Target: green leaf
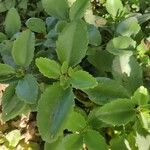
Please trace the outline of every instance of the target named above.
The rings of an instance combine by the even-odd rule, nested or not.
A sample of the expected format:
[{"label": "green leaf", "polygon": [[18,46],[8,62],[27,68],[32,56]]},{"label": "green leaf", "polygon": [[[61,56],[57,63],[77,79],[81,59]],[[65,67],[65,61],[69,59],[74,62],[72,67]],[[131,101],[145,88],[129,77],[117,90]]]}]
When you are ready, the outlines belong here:
[{"label": "green leaf", "polygon": [[112,69],[114,78],[127,89],[130,94],[133,94],[137,88],[141,86],[142,84],[143,86],[143,74],[142,69],[141,67],[133,56],[130,55],[132,54],[122,54],[124,55],[116,56],[113,62]]},{"label": "green leaf", "polygon": [[87,72],[85,71],[80,70],[75,72],[74,71],[71,75],[71,79],[70,80],[73,87],[79,89],[88,89],[96,87],[98,84],[95,78]]},{"label": "green leaf", "polygon": [[99,46],[101,44],[102,40],[101,35],[98,29],[93,25],[88,25],[88,30],[89,40],[89,44],[96,46]]},{"label": "green leaf", "polygon": [[11,8],[8,12],[6,17],[5,20],[5,24],[4,22],[5,27],[5,31],[9,37],[12,37],[15,33],[19,32],[19,31],[21,28],[21,22],[20,17],[16,9],[15,8]]},{"label": "green leaf", "polygon": [[36,102],[38,95],[38,84],[36,78],[29,74],[27,74],[21,81],[20,79],[16,87],[16,93],[18,97],[19,99],[20,97],[20,100],[24,101],[24,102],[32,104]]},{"label": "green leaf", "polygon": [[129,143],[127,140],[127,138],[126,140],[124,136],[121,136],[113,138],[110,142],[111,148],[111,150],[120,150],[118,149],[125,150],[131,150]]},{"label": "green leaf", "polygon": [[88,60],[101,74],[105,74],[107,72],[111,72],[112,70],[112,64],[114,56],[108,52],[106,51],[101,51],[95,50],[95,52],[93,52],[93,48],[92,50],[91,48],[89,52],[93,53],[89,55],[87,59],[88,59]]},{"label": "green leaf", "polygon": [[22,137],[21,136],[20,130],[14,130],[10,132],[6,135],[6,139],[8,140],[9,144],[9,146],[11,146],[15,148],[18,144]]},{"label": "green leaf", "polygon": [[62,141],[63,137],[59,137],[56,141],[52,143],[48,143],[46,142],[44,146],[44,150],[65,150],[63,148]]},{"label": "green leaf", "polygon": [[107,0],[106,3],[106,8],[108,12],[112,17],[114,20],[118,14],[118,13],[122,13],[120,12],[124,11],[123,5],[121,1],[122,0]]},{"label": "green leaf", "polygon": [[104,137],[102,137],[97,131],[91,130],[89,130],[84,133],[83,140],[86,145],[88,149],[89,150],[108,150],[108,147],[105,141]]},{"label": "green leaf", "polygon": [[58,79],[61,73],[60,71],[61,69],[60,65],[55,61],[53,60],[51,60],[47,58],[44,58],[40,57],[42,58],[37,58],[36,60],[36,64],[39,69],[40,72],[45,76],[49,78]]},{"label": "green leaf", "polygon": [[83,142],[83,138],[82,135],[78,134],[70,134],[72,135],[67,135],[63,140],[64,149],[67,150],[78,150],[82,149]]},{"label": "green leaf", "polygon": [[68,11],[69,9],[68,4],[66,0],[60,0],[62,1],[58,0],[53,1],[55,0],[42,0],[43,7],[48,14],[52,16],[56,17],[60,19],[67,19],[68,17]]},{"label": "green leaf", "polygon": [[138,21],[135,17],[131,17],[126,19],[120,23],[119,24],[116,29],[116,32],[119,34],[123,36],[127,36],[130,37],[131,35],[135,35],[139,32],[141,28],[139,24],[138,25]]},{"label": "green leaf", "polygon": [[144,105],[148,103],[150,99],[148,91],[145,87],[142,86],[138,88],[135,92],[132,98],[132,101],[136,104],[140,106],[140,105]]},{"label": "green leaf", "polygon": [[12,67],[6,64],[4,64],[0,63],[0,68],[1,72],[0,70],[0,76],[5,76],[13,74],[15,74],[15,69]]},{"label": "green leaf", "polygon": [[55,83],[57,84],[50,85],[45,91],[42,95],[40,100],[39,101],[38,105],[37,122],[38,127],[40,134],[42,137],[42,139],[50,143],[57,139],[61,134],[63,134],[64,127],[64,123],[65,123],[67,118],[71,111],[73,106],[74,106],[74,96],[72,92],[71,88],[69,88],[65,90],[58,84],[60,83]]},{"label": "green leaf", "polygon": [[101,120],[109,124],[114,125],[122,125],[126,124],[131,121],[133,121],[136,115],[135,112],[134,107],[135,107],[131,100],[129,99],[118,99],[116,100],[106,104],[98,109],[96,113],[96,116]]},{"label": "green leaf", "polygon": [[69,67],[67,62],[66,61],[64,62],[63,63],[61,67],[61,72],[62,74],[66,74],[68,70]]},{"label": "green leaf", "polygon": [[45,35],[46,31],[45,23],[42,19],[38,18],[31,18],[27,20],[26,24],[29,29],[34,32],[40,33],[44,33]]},{"label": "green leaf", "polygon": [[72,22],[65,26],[65,27],[61,33],[60,34],[58,38],[57,45],[57,53],[59,60],[63,63],[65,61],[67,61],[70,66],[74,66],[81,62],[81,60],[85,57],[87,49],[88,43],[88,37],[86,24],[81,20],[76,21]]},{"label": "green leaf", "polygon": [[35,38],[34,34],[29,30],[26,30],[22,32],[17,38],[14,42],[12,51],[12,55],[14,60],[16,64],[20,66],[25,67],[29,66],[34,56]]},{"label": "green leaf", "polygon": [[150,116],[149,112],[145,112],[147,111],[143,112],[140,112],[140,117],[139,115],[140,121],[141,123],[143,128],[146,129],[150,134]]},{"label": "green leaf", "polygon": [[136,44],[136,42],[132,39],[129,37],[124,36],[120,36],[115,38],[114,38],[108,42],[106,49],[107,51],[115,55],[118,55],[123,54],[127,52],[133,53],[131,52],[134,51]]},{"label": "green leaf", "polygon": [[76,0],[73,4],[70,9],[70,11],[69,15],[71,20],[80,19],[83,17],[86,10],[90,3],[90,0]]},{"label": "green leaf", "polygon": [[129,98],[129,96],[130,96],[125,88],[116,81],[108,78],[102,77],[98,77],[97,80],[98,84],[99,85],[95,87],[95,88],[87,90],[84,90],[85,93],[89,96],[90,100],[96,103],[97,104],[103,105],[104,104],[108,103],[108,102],[117,98]]},{"label": "green leaf", "polygon": [[6,88],[6,89],[3,96],[2,101],[2,117],[3,121],[9,121],[9,120],[14,118],[19,115],[20,115],[26,106],[26,104],[19,99],[15,94],[15,89],[16,85],[12,84],[11,85],[10,84],[8,88]]},{"label": "green leaf", "polygon": [[74,110],[72,110],[72,111],[69,115],[65,125],[65,128],[69,130],[70,131],[75,132],[79,131],[78,132],[85,128],[86,124],[86,121],[84,116],[80,113]]},{"label": "green leaf", "polygon": [[4,33],[0,32],[0,43],[7,39],[7,37]]}]

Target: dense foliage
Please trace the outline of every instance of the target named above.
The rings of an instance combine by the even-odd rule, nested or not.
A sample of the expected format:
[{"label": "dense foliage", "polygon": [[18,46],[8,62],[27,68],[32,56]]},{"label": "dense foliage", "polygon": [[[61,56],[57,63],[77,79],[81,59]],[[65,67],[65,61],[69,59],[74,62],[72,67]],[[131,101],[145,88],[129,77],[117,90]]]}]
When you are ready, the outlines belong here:
[{"label": "dense foliage", "polygon": [[[10,84],[3,94],[2,103],[2,114],[1,118],[5,122],[9,121],[22,114],[32,113],[36,114],[37,127],[40,135],[45,144],[44,150],[78,150],[82,149],[95,150],[121,150],[150,150],[150,95],[149,97],[150,84],[150,4],[149,0],[91,0],[38,0],[34,1],[24,0],[4,0],[0,2],[0,31],[0,83]],[[21,133],[15,132],[7,138],[7,146],[11,149],[16,149]]]}]

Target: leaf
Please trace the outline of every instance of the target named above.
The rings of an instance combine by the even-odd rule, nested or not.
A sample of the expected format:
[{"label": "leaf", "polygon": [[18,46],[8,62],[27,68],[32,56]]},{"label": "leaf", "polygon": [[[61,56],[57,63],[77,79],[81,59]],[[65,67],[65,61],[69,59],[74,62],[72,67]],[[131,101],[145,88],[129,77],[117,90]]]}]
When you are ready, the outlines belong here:
[{"label": "leaf", "polygon": [[44,33],[45,35],[46,31],[45,23],[42,19],[38,18],[33,18],[35,17],[28,19],[26,22],[27,27],[32,31],[35,32],[40,33]]},{"label": "leaf", "polygon": [[76,0],[73,4],[70,9],[69,16],[71,20],[81,19],[84,15],[85,12],[90,3],[90,0]]},{"label": "leaf", "polygon": [[136,42],[132,39],[129,37],[124,36],[120,36],[115,38],[114,38],[108,42],[106,49],[107,51],[114,55],[118,55],[123,54],[127,52],[133,53],[132,52],[132,50],[133,52],[136,46]]},{"label": "leaf", "polygon": [[5,31],[9,37],[12,37],[15,33],[19,32],[19,31],[21,28],[21,22],[20,17],[16,9],[15,8],[11,8],[11,10],[10,8],[5,19],[5,24],[4,22],[5,27]]},{"label": "leaf", "polygon": [[57,49],[56,49],[59,60],[63,63],[65,61],[67,61],[70,66],[74,66],[81,62],[81,60],[85,57],[87,49],[88,43],[88,37],[86,24],[81,20],[76,21],[72,22],[65,26],[65,27],[61,33],[60,34],[58,38],[57,45]]},{"label": "leaf", "polygon": [[101,35],[98,29],[93,25],[89,25],[88,28],[89,40],[89,44],[96,46],[99,46],[101,44],[102,40]]},{"label": "leaf", "polygon": [[29,30],[26,30],[22,32],[17,38],[14,42],[12,51],[12,55],[14,60],[16,64],[20,66],[25,67],[29,66],[34,56],[35,38],[34,34]]},{"label": "leaf", "polygon": [[90,100],[96,103],[97,104],[103,105],[104,104],[108,103],[108,102],[113,100],[117,98],[129,98],[130,96],[125,88],[116,81],[108,78],[102,77],[98,77],[97,80],[98,84],[99,85],[95,87],[95,88],[87,90],[84,90],[85,93],[89,96]]},{"label": "leaf", "polygon": [[60,83],[56,83],[54,84],[49,86],[42,95],[38,103],[37,123],[40,134],[42,137],[42,139],[50,143],[54,141],[63,133],[64,127],[64,123],[65,123],[68,116],[71,111],[74,104],[74,97],[71,88],[64,90],[63,89],[59,84]]},{"label": "leaf", "polygon": [[80,70],[75,72],[74,71],[71,75],[71,79],[70,80],[73,87],[79,89],[88,89],[96,87],[98,84],[95,78],[87,72],[85,71]]},{"label": "leaf", "polygon": [[148,103],[150,99],[148,91],[145,87],[142,86],[138,88],[134,93],[133,98],[132,96],[132,101],[136,104],[140,106],[143,105],[148,104]]},{"label": "leaf", "polygon": [[91,130],[89,130],[84,133],[83,140],[86,145],[88,149],[89,150],[108,150],[108,147],[105,141],[104,137],[102,137],[97,131]]},{"label": "leaf", "polygon": [[9,146],[11,146],[15,148],[18,144],[22,137],[21,136],[20,130],[13,130],[6,135],[6,139],[8,140],[9,144]]},{"label": "leaf", "polygon": [[110,144],[111,146],[111,150],[120,150],[118,149],[125,150],[131,150],[129,143],[127,140],[128,139],[124,139],[126,138],[122,135],[117,137],[116,137],[111,140]]},{"label": "leaf", "polygon": [[97,49],[94,53],[93,52],[93,49],[92,49],[89,51],[93,53],[93,54],[89,55],[87,59],[88,59],[88,60],[101,74],[105,74],[107,72],[111,72],[112,70],[112,64],[114,57],[113,55],[106,51],[97,51]]},{"label": "leaf", "polygon": [[123,5],[121,1],[122,0],[107,0],[106,3],[106,9],[108,12],[112,17],[114,20],[116,18],[117,14],[122,12],[123,11],[124,11]]},{"label": "leaf", "polygon": [[8,89],[7,87],[3,95],[2,100],[2,117],[3,121],[9,121],[11,119],[15,118],[16,116],[20,115],[26,106],[26,104],[20,100],[20,99],[16,97],[15,93],[15,89],[16,85],[12,84],[10,85],[9,85]]},{"label": "leaf", "polygon": [[41,57],[36,59],[36,64],[39,69],[40,72],[45,76],[49,78],[58,79],[61,73],[60,71],[61,69],[60,65],[55,61],[53,60],[47,59],[49,58],[43,58]]},{"label": "leaf", "polygon": [[137,132],[136,140],[136,144],[139,150],[149,150],[150,148],[150,141],[149,143],[150,139],[150,135],[145,135],[147,136],[141,135],[138,133]]},{"label": "leaf", "polygon": [[37,81],[35,77],[32,76],[34,75],[27,74],[21,81],[20,79],[16,87],[16,93],[18,97],[21,100],[27,103],[33,104],[34,103],[37,101],[38,93],[38,85]]},{"label": "leaf", "polygon": [[140,112],[140,116],[139,116],[141,124],[142,124],[142,127],[150,133],[150,114],[149,113],[145,111],[146,112]]},{"label": "leaf", "polygon": [[59,137],[56,141],[52,143],[48,143],[46,142],[44,146],[44,150],[52,150],[50,149],[55,150],[65,150],[63,148],[62,141],[63,137]]},{"label": "leaf", "polygon": [[15,74],[15,69],[12,67],[6,64],[4,64],[0,63],[0,68],[1,72],[0,70],[0,76],[5,76],[13,74]]},{"label": "leaf", "polygon": [[0,32],[0,43],[7,39],[7,37],[4,33]]},{"label": "leaf", "polygon": [[82,149],[83,142],[83,138],[82,135],[78,134],[70,134],[72,135],[67,135],[63,140],[64,149],[67,150],[78,150]]},{"label": "leaf", "polygon": [[113,72],[113,75],[115,79],[127,89],[129,93],[133,94],[137,88],[141,86],[142,84],[143,86],[143,74],[142,69],[141,67],[133,56],[130,55],[132,54],[122,54],[124,55],[116,56],[113,62],[112,68]]},{"label": "leaf", "polygon": [[117,126],[126,124],[131,121],[133,121],[136,115],[136,113],[134,109],[134,105],[130,99],[118,99],[116,100],[106,104],[98,109],[96,113],[96,116],[101,120],[109,124],[113,125],[117,125]]},{"label": "leaf", "polygon": [[69,10],[68,4],[66,0],[60,0],[62,1],[58,0],[53,1],[55,0],[42,0],[42,3],[43,7],[48,14],[52,16],[56,17],[60,19],[67,19],[68,17],[68,8]]},{"label": "leaf", "polygon": [[116,32],[121,35],[123,36],[127,36],[130,37],[131,35],[135,35],[134,36],[139,32],[141,28],[139,24],[138,25],[138,21],[135,17],[131,17],[126,19],[120,23],[119,24],[116,29]]},{"label": "leaf", "polygon": [[69,115],[65,125],[65,128],[69,130],[70,131],[74,132],[81,131],[84,127],[85,129],[86,123],[86,121],[84,116],[80,113],[74,110],[72,110],[72,111]]}]

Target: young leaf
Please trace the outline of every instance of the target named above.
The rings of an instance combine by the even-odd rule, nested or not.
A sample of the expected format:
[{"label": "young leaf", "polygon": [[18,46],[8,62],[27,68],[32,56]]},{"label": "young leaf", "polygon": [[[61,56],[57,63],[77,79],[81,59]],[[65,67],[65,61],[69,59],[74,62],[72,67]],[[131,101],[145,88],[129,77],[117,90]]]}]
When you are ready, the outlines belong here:
[{"label": "young leaf", "polygon": [[89,96],[90,100],[96,103],[97,104],[98,104],[102,105],[107,103],[111,100],[113,100],[117,98],[129,98],[129,96],[130,96],[125,88],[116,81],[114,80],[112,80],[108,78],[103,77],[99,77],[98,79],[97,77],[98,86],[96,86],[96,87],[92,89],[84,90],[85,93]]},{"label": "young leaf", "polygon": [[121,35],[123,36],[127,36],[130,37],[132,35],[136,35],[139,31],[141,28],[139,24],[138,25],[138,21],[135,17],[131,17],[126,19],[120,23],[119,24],[117,27],[116,32]]},{"label": "young leaf", "polygon": [[12,37],[15,33],[19,32],[19,31],[21,28],[21,22],[20,17],[16,9],[14,8],[12,8],[8,11],[5,21],[4,25],[5,23],[5,31],[9,37]]},{"label": "young leaf", "polygon": [[35,17],[28,19],[26,23],[27,26],[31,31],[39,33],[46,33],[46,30],[45,23],[42,19],[38,18],[33,18]]},{"label": "young leaf", "polygon": [[29,30],[26,30],[22,32],[17,38],[14,42],[12,51],[12,55],[14,60],[16,64],[20,66],[25,67],[29,66],[33,58],[34,54],[35,41],[35,37],[33,33]]},{"label": "young leaf", "polygon": [[150,99],[148,91],[145,87],[142,86],[138,88],[135,92],[132,98],[132,101],[136,104],[140,106],[140,105],[144,105],[148,103]]},{"label": "young leaf", "polygon": [[87,8],[90,3],[90,0],[76,0],[73,4],[70,9],[70,13],[69,14],[71,20],[80,19],[83,17],[85,12]]},{"label": "young leaf", "polygon": [[21,135],[20,130],[14,130],[10,132],[6,135],[7,142],[8,141],[9,142],[9,146],[11,146],[15,148],[18,144],[21,139]]},{"label": "young leaf", "polygon": [[82,135],[78,134],[70,134],[72,135],[68,135],[63,139],[63,143],[65,150],[78,150],[82,149],[83,142],[83,138]]},{"label": "young leaf", "polygon": [[123,5],[121,1],[122,0],[107,0],[106,3],[106,8],[108,12],[112,17],[114,20],[116,18],[117,14],[121,12],[122,11],[124,11]]},{"label": "young leaf", "polygon": [[148,131],[150,134],[150,114],[149,113],[145,111],[146,112],[140,112],[140,121],[144,129]]},{"label": "young leaf", "polygon": [[96,46],[99,46],[101,44],[102,40],[101,35],[98,29],[93,25],[88,25],[88,30],[89,40],[89,44]]},{"label": "young leaf", "polygon": [[61,73],[60,71],[61,69],[60,65],[55,61],[53,60],[51,60],[47,58],[44,58],[40,57],[42,58],[37,58],[36,60],[36,64],[39,69],[40,72],[45,76],[49,78],[58,79]]},{"label": "young leaf", "polygon": [[114,55],[118,55],[123,54],[127,52],[131,51],[131,52],[135,49],[136,43],[134,40],[129,37],[124,36],[121,36],[114,38],[108,42],[106,49],[106,50]]},{"label": "young leaf", "polygon": [[134,107],[135,107],[131,100],[129,99],[119,99],[117,100],[116,100],[106,104],[98,109],[96,113],[96,116],[101,120],[109,124],[114,125],[121,125],[126,124],[131,121],[133,121],[136,115],[135,112]]},{"label": "young leaf", "polygon": [[60,34],[58,38],[57,45],[57,53],[59,60],[63,63],[65,61],[67,61],[70,66],[74,66],[81,62],[81,60],[85,57],[87,49],[88,41],[88,37],[86,24],[81,20],[76,21],[72,22],[65,26],[65,27],[61,33]]},{"label": "young leaf", "polygon": [[41,97],[38,104],[37,123],[40,134],[44,140],[50,143],[57,139],[63,132],[64,127],[64,123],[65,123],[67,118],[71,111],[74,104],[74,96],[72,92],[71,88],[69,88],[65,90],[58,84],[60,83],[56,83],[54,84],[49,86],[45,91]]},{"label": "young leaf", "polygon": [[12,67],[6,64],[4,64],[0,63],[0,76],[5,76],[13,74],[15,74],[15,69]]},{"label": "young leaf", "polygon": [[3,96],[2,101],[2,117],[3,121],[9,121],[9,120],[14,118],[19,115],[20,115],[26,106],[26,104],[19,99],[15,94],[15,89],[16,85],[12,84],[11,85],[10,84],[8,88],[6,88],[6,89]]},{"label": "young leaf", "polygon": [[16,93],[18,97],[21,100],[27,103],[30,103],[31,104],[36,102],[38,95],[38,84],[36,78],[35,78],[31,75],[30,74],[26,75],[21,81],[20,79],[16,87]]},{"label": "young leaf", "polygon": [[60,19],[67,19],[68,17],[68,11],[69,9],[68,4],[66,0],[54,0],[56,1],[52,0],[42,0],[43,7],[48,14],[52,16],[56,17]]},{"label": "young leaf", "polygon": [[7,37],[4,33],[0,32],[0,43],[7,39]]},{"label": "young leaf", "polygon": [[71,75],[71,79],[70,80],[73,87],[79,89],[90,89],[96,87],[98,84],[95,78],[87,72],[85,71],[80,70],[75,72],[74,71]]},{"label": "young leaf", "polygon": [[108,150],[108,147],[105,141],[104,137],[102,137],[97,131],[91,130],[89,130],[85,132],[83,138],[83,140],[89,150]]}]

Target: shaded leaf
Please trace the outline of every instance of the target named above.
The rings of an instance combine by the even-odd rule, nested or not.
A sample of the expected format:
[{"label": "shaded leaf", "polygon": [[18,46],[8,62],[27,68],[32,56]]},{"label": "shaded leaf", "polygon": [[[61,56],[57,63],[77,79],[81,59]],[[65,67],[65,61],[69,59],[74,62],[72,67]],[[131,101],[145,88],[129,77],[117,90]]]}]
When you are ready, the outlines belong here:
[{"label": "shaded leaf", "polygon": [[81,20],[77,20],[79,21],[72,22],[65,26],[65,27],[61,33],[60,34],[58,38],[57,45],[57,53],[59,60],[63,63],[65,61],[67,61],[70,66],[74,66],[81,62],[81,60],[85,57],[87,49],[88,41],[88,37],[86,24]]},{"label": "shaded leaf", "polygon": [[43,7],[48,14],[55,17],[62,19],[64,19],[68,18],[68,10],[69,8],[66,0],[60,0],[62,1],[58,0],[53,1],[55,0],[42,0]]},{"label": "shaded leaf", "polygon": [[46,33],[46,30],[45,23],[42,19],[38,18],[31,18],[27,20],[26,23],[27,26],[31,31],[39,33]]},{"label": "shaded leaf", "polygon": [[37,122],[38,127],[40,134],[44,140],[50,143],[54,141],[58,138],[59,135],[63,134],[64,124],[65,123],[68,116],[71,111],[74,104],[73,99],[74,101],[74,97],[70,87],[69,88],[65,90],[58,84],[60,83],[55,83],[57,84],[50,85],[45,91],[42,95],[40,100],[39,101],[38,105]]},{"label": "shaded leaf", "polygon": [[131,121],[133,121],[136,115],[135,113],[136,113],[134,109],[135,106],[134,105],[130,99],[118,99],[116,100],[106,104],[98,109],[96,113],[96,116],[101,120],[109,124],[116,125],[121,125],[126,124]]},{"label": "shaded leaf", "polygon": [[33,58],[34,54],[35,41],[35,37],[33,33],[29,30],[26,30],[22,32],[17,38],[14,42],[13,48],[12,51],[12,55],[14,60],[17,65],[25,67],[29,66]]},{"label": "shaded leaf", "polygon": [[98,84],[99,85],[95,87],[95,88],[87,90],[84,90],[85,93],[89,96],[90,100],[96,103],[97,104],[103,105],[104,104],[108,103],[108,102],[113,100],[117,98],[129,98],[129,95],[126,89],[116,81],[108,78],[102,77],[98,77],[97,80]]},{"label": "shaded leaf", "polygon": [[90,0],[76,0],[73,4],[70,9],[70,13],[69,14],[71,20],[80,19],[83,17],[85,12],[87,8],[90,3]]},{"label": "shaded leaf", "polygon": [[20,17],[16,9],[15,8],[11,8],[11,10],[10,8],[5,19],[5,24],[4,22],[5,27],[5,31],[9,37],[12,37],[15,33],[19,32],[19,31],[21,28],[21,22]]},{"label": "shaded leaf", "polygon": [[27,103],[31,103],[31,104],[36,102],[38,95],[38,84],[36,78],[35,78],[31,75],[30,74],[26,75],[21,81],[20,79],[16,87],[16,93],[18,97],[21,100]]},{"label": "shaded leaf", "polygon": [[89,150],[108,150],[108,147],[103,136],[99,135],[101,134],[96,131],[92,130],[89,130],[85,132],[83,138],[83,140],[86,145],[88,149]]}]

